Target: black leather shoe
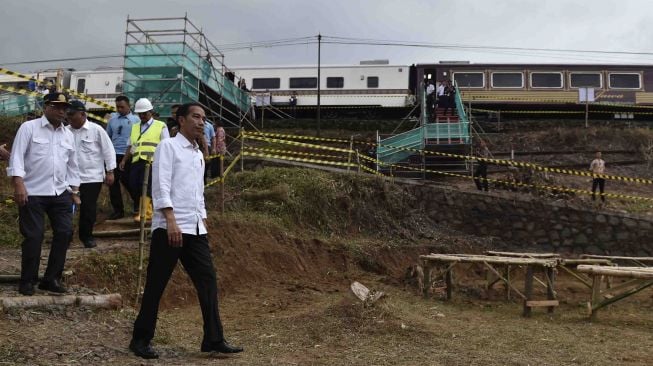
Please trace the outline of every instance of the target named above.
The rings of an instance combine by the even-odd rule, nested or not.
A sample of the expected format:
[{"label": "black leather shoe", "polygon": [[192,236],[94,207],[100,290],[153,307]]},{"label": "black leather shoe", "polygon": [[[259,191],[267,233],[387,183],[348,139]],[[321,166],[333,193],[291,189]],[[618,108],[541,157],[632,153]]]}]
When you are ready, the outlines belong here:
[{"label": "black leather shoe", "polygon": [[233,346],[229,344],[225,341],[221,341],[223,342],[208,344],[202,344],[201,349],[202,352],[209,352],[230,353],[239,353],[244,351],[242,347]]},{"label": "black leather shoe", "polygon": [[23,283],[22,282],[19,284],[19,288],[18,290],[20,294],[27,296],[31,296],[35,294],[34,286],[31,282]]},{"label": "black leather shoe", "polygon": [[137,356],[146,359],[156,359],[160,356],[151,348],[150,343],[143,340],[132,339],[129,345],[129,349]]},{"label": "black leather shoe", "polygon": [[122,212],[114,212],[106,218],[108,219],[106,220],[115,220],[119,219],[124,218],[124,213]]},{"label": "black leather shoe", "polygon": [[95,248],[97,245],[93,237],[89,239],[83,241],[84,248]]},{"label": "black leather shoe", "polygon": [[41,281],[38,286],[39,289],[56,293],[66,293],[67,289],[61,284],[59,280],[53,280],[51,281]]}]

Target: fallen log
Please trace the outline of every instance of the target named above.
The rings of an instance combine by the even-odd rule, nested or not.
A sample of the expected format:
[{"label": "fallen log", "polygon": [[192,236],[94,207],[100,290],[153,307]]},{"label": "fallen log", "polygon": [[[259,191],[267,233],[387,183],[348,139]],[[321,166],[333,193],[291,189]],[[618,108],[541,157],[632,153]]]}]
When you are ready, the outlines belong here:
[{"label": "fallen log", "polygon": [[[16,283],[20,281],[20,274],[0,274],[0,283]],[[72,275],[74,271],[70,270],[67,270],[62,273],[63,278],[68,277]],[[41,273],[37,276],[39,280],[43,278],[43,273]]]},{"label": "fallen log", "polygon": [[115,294],[97,295],[89,295],[35,296],[0,297],[0,310],[5,311],[9,309],[20,308],[28,308],[54,306],[86,306],[105,309],[116,309],[122,307],[122,298],[120,294],[114,293]]}]

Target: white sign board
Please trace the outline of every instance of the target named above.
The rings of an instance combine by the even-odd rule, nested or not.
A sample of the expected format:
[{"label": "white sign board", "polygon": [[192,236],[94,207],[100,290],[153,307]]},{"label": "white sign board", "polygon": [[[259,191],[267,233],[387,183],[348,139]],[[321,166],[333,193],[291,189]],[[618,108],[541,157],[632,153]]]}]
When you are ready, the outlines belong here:
[{"label": "white sign board", "polygon": [[579,95],[579,101],[580,103],[593,102],[595,101],[595,97],[594,88],[590,88],[582,87],[578,89]]},{"label": "white sign board", "polygon": [[267,106],[271,105],[271,95],[269,94],[257,94],[256,97],[256,106],[258,107]]}]

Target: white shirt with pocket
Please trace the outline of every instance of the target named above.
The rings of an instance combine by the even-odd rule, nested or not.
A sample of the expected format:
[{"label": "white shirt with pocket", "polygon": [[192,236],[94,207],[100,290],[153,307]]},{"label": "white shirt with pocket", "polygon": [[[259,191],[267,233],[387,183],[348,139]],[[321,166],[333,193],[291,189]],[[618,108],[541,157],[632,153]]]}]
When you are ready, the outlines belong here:
[{"label": "white shirt with pocket", "polygon": [[80,174],[81,183],[95,183],[104,181],[105,171],[111,171],[116,168],[116,156],[114,147],[106,131],[101,126],[87,120],[79,129],[75,129],[70,125],[66,127],[73,133]]},{"label": "white shirt with pocket", "polygon": [[152,220],[152,230],[159,228],[167,229],[167,223],[162,208],[172,208],[175,220],[183,234],[200,235],[208,233],[203,221],[207,217],[204,199],[204,159],[197,143],[189,141],[179,132],[175,137],[162,140],[156,148],[152,170],[152,195],[154,212]]},{"label": "white shirt with pocket", "polygon": [[22,177],[27,191],[28,196],[53,196],[62,194],[70,186],[79,186],[80,180],[76,152],[74,148],[74,139],[72,134],[62,123],[56,130],[44,115],[40,118],[28,121],[21,125],[14,139],[7,173],[9,177]]}]

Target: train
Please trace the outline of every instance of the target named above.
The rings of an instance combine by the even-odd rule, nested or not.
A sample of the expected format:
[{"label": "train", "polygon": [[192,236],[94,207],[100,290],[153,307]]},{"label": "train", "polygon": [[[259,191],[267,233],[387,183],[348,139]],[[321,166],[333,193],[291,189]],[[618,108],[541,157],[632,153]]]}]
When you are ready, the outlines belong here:
[{"label": "train", "polygon": [[[627,110],[634,111],[653,106],[653,65],[581,64],[512,64],[474,63],[466,61],[444,61],[411,65],[391,64],[386,60],[373,60],[354,65],[326,65],[320,67],[320,105],[323,118],[334,118],[351,115],[369,118],[383,116],[401,116],[412,113],[419,114],[419,109],[415,107],[422,98],[427,84],[450,80],[454,82],[465,105],[482,110],[566,110],[583,108],[579,91],[590,89],[593,96],[592,103],[614,111]],[[230,68],[235,83],[242,79],[250,92],[252,105],[262,108],[278,109],[284,116],[302,114],[313,117],[317,106],[318,72],[316,65],[240,67]],[[118,67],[89,70],[53,69],[36,72],[28,75],[49,81],[60,87],[69,88],[109,104],[122,93],[123,69]],[[0,84],[23,88],[33,88],[28,81],[8,75],[0,75]],[[103,107],[89,103],[89,110],[102,111]],[[296,101],[294,105],[290,100],[292,95]]]}]

